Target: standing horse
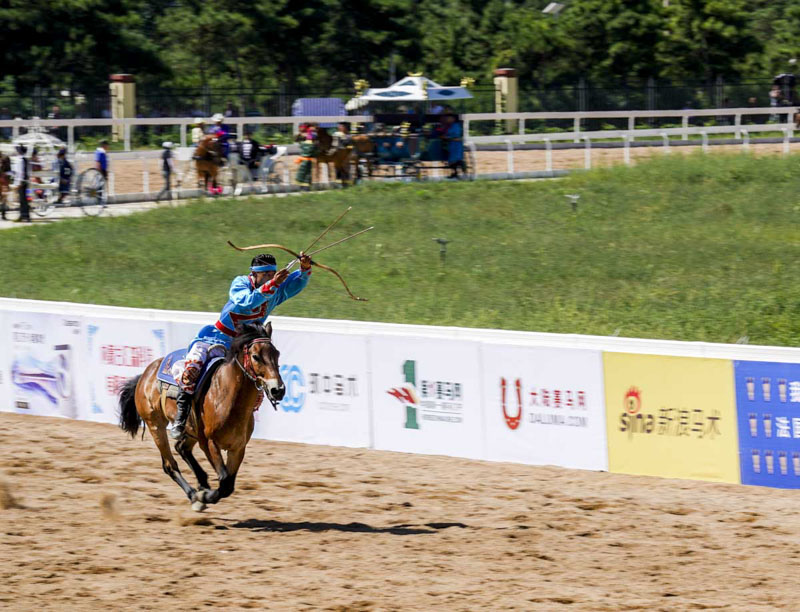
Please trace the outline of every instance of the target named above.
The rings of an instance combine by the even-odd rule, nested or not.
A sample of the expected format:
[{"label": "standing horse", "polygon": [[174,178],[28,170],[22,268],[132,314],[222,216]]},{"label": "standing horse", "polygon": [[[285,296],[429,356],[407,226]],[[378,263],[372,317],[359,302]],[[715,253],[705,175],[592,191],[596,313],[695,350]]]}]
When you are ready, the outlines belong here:
[{"label": "standing horse", "polygon": [[217,180],[218,172],[224,161],[220,144],[217,138],[210,133],[199,140],[193,157],[198,177],[204,177],[203,189],[206,193],[209,188],[208,183],[211,181],[213,193],[219,194],[222,190],[218,187]]},{"label": "standing horse", "polygon": [[350,180],[350,160],[353,147],[333,148],[333,138],[326,128],[320,127],[317,131],[317,137],[319,152],[316,157],[317,165],[317,170],[322,163],[328,164],[333,162],[336,178],[341,180],[343,186],[346,186]]},{"label": "standing horse", "polygon": [[[175,399],[162,399],[161,383],[156,378],[161,358],[150,364],[141,375],[129,380],[120,391],[119,402],[120,411],[119,426],[134,438],[143,420],[161,454],[163,470],[179,485],[192,503],[192,508],[199,511],[233,493],[236,477],[254,428],[254,411],[258,408],[264,392],[274,406],[283,398],[285,391],[278,364],[279,352],[271,341],[272,325],[268,325],[248,324],[236,328],[238,333],[226,355],[225,362],[213,372],[205,394],[201,388],[196,391],[192,413],[187,423],[186,436],[175,444],[175,449],[191,468],[199,484],[199,490],[195,490],[184,478],[171,451],[167,435],[167,425],[174,417],[176,410]],[[197,442],[219,477],[218,489],[210,490],[207,475],[191,453]],[[228,454],[225,460],[222,454],[223,449]]]}]

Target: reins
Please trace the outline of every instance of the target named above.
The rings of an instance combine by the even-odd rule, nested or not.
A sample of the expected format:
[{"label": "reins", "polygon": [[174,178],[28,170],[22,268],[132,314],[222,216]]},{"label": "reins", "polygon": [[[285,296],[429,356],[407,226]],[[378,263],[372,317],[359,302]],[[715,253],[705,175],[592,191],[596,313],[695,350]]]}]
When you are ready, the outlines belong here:
[{"label": "reins", "polygon": [[[257,338],[244,346],[244,365],[239,361],[237,356],[234,356],[234,360],[244,374],[254,385],[261,395],[266,396],[272,405],[274,410],[277,410],[277,406],[278,402],[274,401],[268,391],[262,384],[259,384],[258,378],[248,370],[252,370],[249,354],[249,350],[252,345],[262,343],[271,343],[270,338]],[[260,398],[258,403],[260,404]]]}]

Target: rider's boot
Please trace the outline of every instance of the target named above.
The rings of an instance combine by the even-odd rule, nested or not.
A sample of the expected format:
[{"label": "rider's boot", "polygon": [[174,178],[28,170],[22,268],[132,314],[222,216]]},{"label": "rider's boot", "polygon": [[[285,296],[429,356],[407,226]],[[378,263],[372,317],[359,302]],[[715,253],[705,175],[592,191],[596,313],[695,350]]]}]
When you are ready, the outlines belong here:
[{"label": "rider's boot", "polygon": [[177,409],[175,419],[170,433],[170,437],[177,440],[183,438],[185,434],[185,427],[188,416],[191,410],[193,395],[181,390],[178,394],[176,401],[177,405]]}]

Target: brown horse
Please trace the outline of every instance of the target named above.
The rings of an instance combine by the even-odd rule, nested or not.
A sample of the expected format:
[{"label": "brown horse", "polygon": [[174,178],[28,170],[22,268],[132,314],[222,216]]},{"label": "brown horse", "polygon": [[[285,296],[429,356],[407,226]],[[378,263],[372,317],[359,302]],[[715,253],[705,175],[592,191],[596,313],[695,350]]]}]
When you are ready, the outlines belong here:
[{"label": "brown horse", "polygon": [[326,128],[322,127],[317,129],[317,139],[319,151],[316,157],[318,171],[320,164],[333,164],[336,178],[340,180],[344,186],[350,183],[350,171],[352,148],[351,146],[340,148],[333,148],[333,138]]},{"label": "brown horse", "polygon": [[4,217],[9,204],[8,198],[11,190],[10,183],[11,162],[10,157],[0,152],[0,208],[1,209]]},{"label": "brown horse", "polygon": [[220,193],[217,183],[217,177],[219,170],[222,165],[224,160],[221,147],[217,138],[214,135],[210,134],[203,137],[198,143],[193,157],[198,177],[203,177],[203,192],[209,191],[209,181],[211,181],[212,193]]},{"label": "brown horse", "polygon": [[[170,448],[166,429],[176,412],[175,399],[162,399],[161,384],[156,378],[161,358],[150,364],[141,375],[129,380],[120,391],[119,400],[120,413],[119,426],[134,438],[143,420],[161,454],[163,470],[179,485],[192,503],[192,508],[200,511],[233,493],[236,477],[254,428],[254,411],[258,408],[264,392],[274,407],[283,398],[285,391],[278,364],[279,352],[271,341],[272,325],[247,324],[237,328],[238,333],[226,355],[225,362],[213,372],[205,393],[199,388],[196,393],[192,413],[187,423],[186,436],[175,444],[175,449],[191,468],[200,484],[196,491],[183,477]],[[207,475],[192,454],[192,449],[197,442],[219,477],[218,489],[210,490]],[[222,450],[228,455],[223,459]]]}]

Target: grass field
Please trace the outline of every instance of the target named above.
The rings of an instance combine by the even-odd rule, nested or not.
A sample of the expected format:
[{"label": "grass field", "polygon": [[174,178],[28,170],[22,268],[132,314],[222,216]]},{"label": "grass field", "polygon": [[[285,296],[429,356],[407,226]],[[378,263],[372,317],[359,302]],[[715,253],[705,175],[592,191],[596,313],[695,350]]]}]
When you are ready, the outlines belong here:
[{"label": "grass field", "polygon": [[[800,159],[694,155],[666,157],[637,165],[577,174],[558,181],[418,185],[372,185],[340,192],[255,200],[207,201],[125,217],[85,219],[4,231],[0,235],[0,293],[5,296],[158,308],[216,311],[223,305],[232,276],[246,272],[250,256],[231,250],[225,240],[241,244],[277,242],[300,250],[348,205],[355,206],[331,239],[375,224],[373,232],[318,256],[343,274],[355,293],[371,299],[368,303],[352,302],[332,275],[318,270],[304,294],[282,305],[275,314],[539,331],[731,342],[748,335],[750,343],[788,345],[800,344],[800,234]],[[446,265],[440,265],[437,237],[449,239]],[[573,213],[564,194],[581,193],[579,209]]]}]

